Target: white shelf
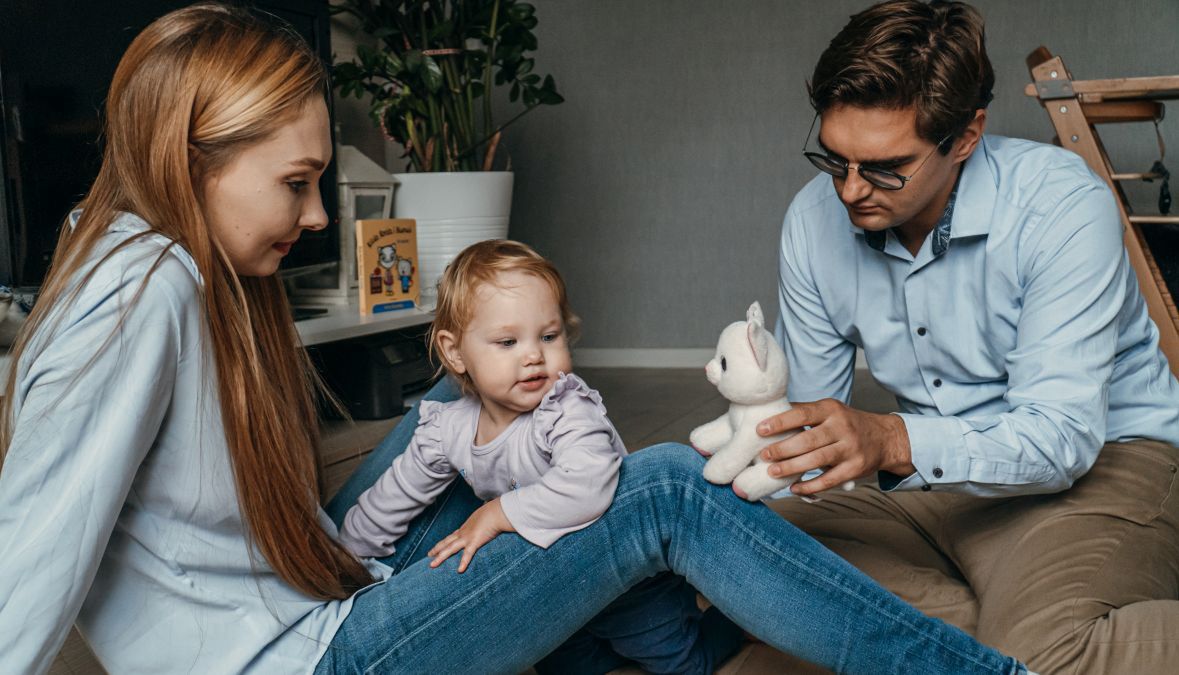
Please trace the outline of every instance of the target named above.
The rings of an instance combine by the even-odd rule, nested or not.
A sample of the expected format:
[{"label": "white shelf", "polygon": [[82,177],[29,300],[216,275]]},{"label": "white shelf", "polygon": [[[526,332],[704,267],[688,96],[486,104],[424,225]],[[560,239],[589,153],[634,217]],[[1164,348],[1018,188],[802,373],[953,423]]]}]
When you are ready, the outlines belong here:
[{"label": "white shelf", "polygon": [[[302,345],[307,346],[390,331],[430,323],[433,319],[433,313],[415,308],[411,308],[361,316],[357,304],[324,306],[329,311],[325,314],[295,322]],[[299,306],[310,307],[316,305],[299,303]]]}]

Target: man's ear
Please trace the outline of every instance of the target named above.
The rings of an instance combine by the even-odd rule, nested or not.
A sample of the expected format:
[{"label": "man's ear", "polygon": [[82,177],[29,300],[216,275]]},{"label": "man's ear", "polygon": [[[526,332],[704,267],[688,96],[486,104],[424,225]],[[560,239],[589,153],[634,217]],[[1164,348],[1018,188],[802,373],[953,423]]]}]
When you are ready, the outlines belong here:
[{"label": "man's ear", "polygon": [[980,141],[985,130],[987,115],[985,108],[976,110],[973,118],[963,131],[959,138],[961,142],[955,155],[954,159],[955,163],[965,161],[973,152]]},{"label": "man's ear", "polygon": [[442,358],[451,369],[457,373],[462,374],[466,372],[466,367],[463,361],[458,341],[455,335],[449,331],[445,330],[438,331],[438,342]]}]

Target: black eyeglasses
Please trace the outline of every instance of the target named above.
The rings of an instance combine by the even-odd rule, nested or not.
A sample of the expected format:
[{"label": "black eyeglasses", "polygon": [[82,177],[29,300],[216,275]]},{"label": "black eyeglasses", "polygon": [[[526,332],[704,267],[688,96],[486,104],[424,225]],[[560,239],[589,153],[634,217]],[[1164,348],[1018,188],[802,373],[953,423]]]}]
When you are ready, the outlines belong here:
[{"label": "black eyeglasses", "polygon": [[[936,150],[952,137],[952,132],[936,144],[933,150],[925,157],[912,174],[905,176],[890,170],[861,164],[855,167],[859,174],[865,181],[877,187],[887,190],[900,190],[916,175]],[[851,166],[847,160],[834,157],[826,153],[810,152],[806,150],[815,125],[820,115],[816,114],[814,118],[804,146],[804,156],[818,169],[837,178],[846,178]]]}]

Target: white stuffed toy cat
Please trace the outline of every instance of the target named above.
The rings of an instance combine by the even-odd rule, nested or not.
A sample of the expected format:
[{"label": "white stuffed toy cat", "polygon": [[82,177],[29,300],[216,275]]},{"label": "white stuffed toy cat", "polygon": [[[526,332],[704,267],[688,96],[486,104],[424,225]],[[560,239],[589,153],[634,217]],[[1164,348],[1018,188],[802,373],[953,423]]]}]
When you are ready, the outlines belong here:
[{"label": "white stuffed toy cat", "polygon": [[[691,431],[690,442],[701,454],[710,457],[703,470],[705,479],[715,484],[732,484],[734,492],[748,501],[757,501],[787,487],[799,479],[798,475],[776,478],[768,475],[769,464],[759,454],[766,446],[794,435],[797,431],[766,437],[757,435],[756,427],[760,422],[792,408],[785,397],[788,371],[784,352],[764,326],[764,319],[759,303],[755,302],[747,310],[747,321],[732,323],[723,330],[719,339],[715,356],[705,368],[707,378],[731,404],[726,414]],[[845,490],[855,486],[849,481],[842,486]]]}]

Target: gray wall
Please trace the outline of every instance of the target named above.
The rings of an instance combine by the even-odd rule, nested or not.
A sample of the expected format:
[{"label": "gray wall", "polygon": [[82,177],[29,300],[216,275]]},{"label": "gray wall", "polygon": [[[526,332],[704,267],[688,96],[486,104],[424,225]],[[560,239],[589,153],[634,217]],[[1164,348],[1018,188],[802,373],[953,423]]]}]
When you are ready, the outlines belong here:
[{"label": "gray wall", "polygon": [[[507,141],[516,177],[511,236],[531,244],[558,264],[569,284],[575,309],[584,318],[582,348],[711,348],[721,327],[741,317],[749,301],[760,300],[770,316],[776,315],[776,239],[782,217],[793,193],[815,173],[799,152],[813,114],[805,99],[805,82],[822,50],[851,14],[870,4],[864,0],[732,0],[724,3],[699,0],[535,0],[539,17],[537,71],[553,74],[566,103],[534,111],[509,130]],[[1047,141],[1053,136],[1046,113],[1021,91],[1029,79],[1023,58],[1040,43],[1062,56],[1075,76],[1081,79],[1179,73],[1179,0],[976,0],[988,25],[988,48],[997,73],[996,98],[990,109],[990,132]],[[1124,170],[1146,170],[1158,152],[1149,124],[1102,131],[1116,166]],[[359,110],[359,102],[341,106],[342,136],[394,170],[401,167]],[[1164,137],[1179,156],[1179,122],[1163,122]],[[1149,204],[1158,187],[1146,187],[1133,193]],[[346,35],[335,38],[338,53],[348,50]]]}]

